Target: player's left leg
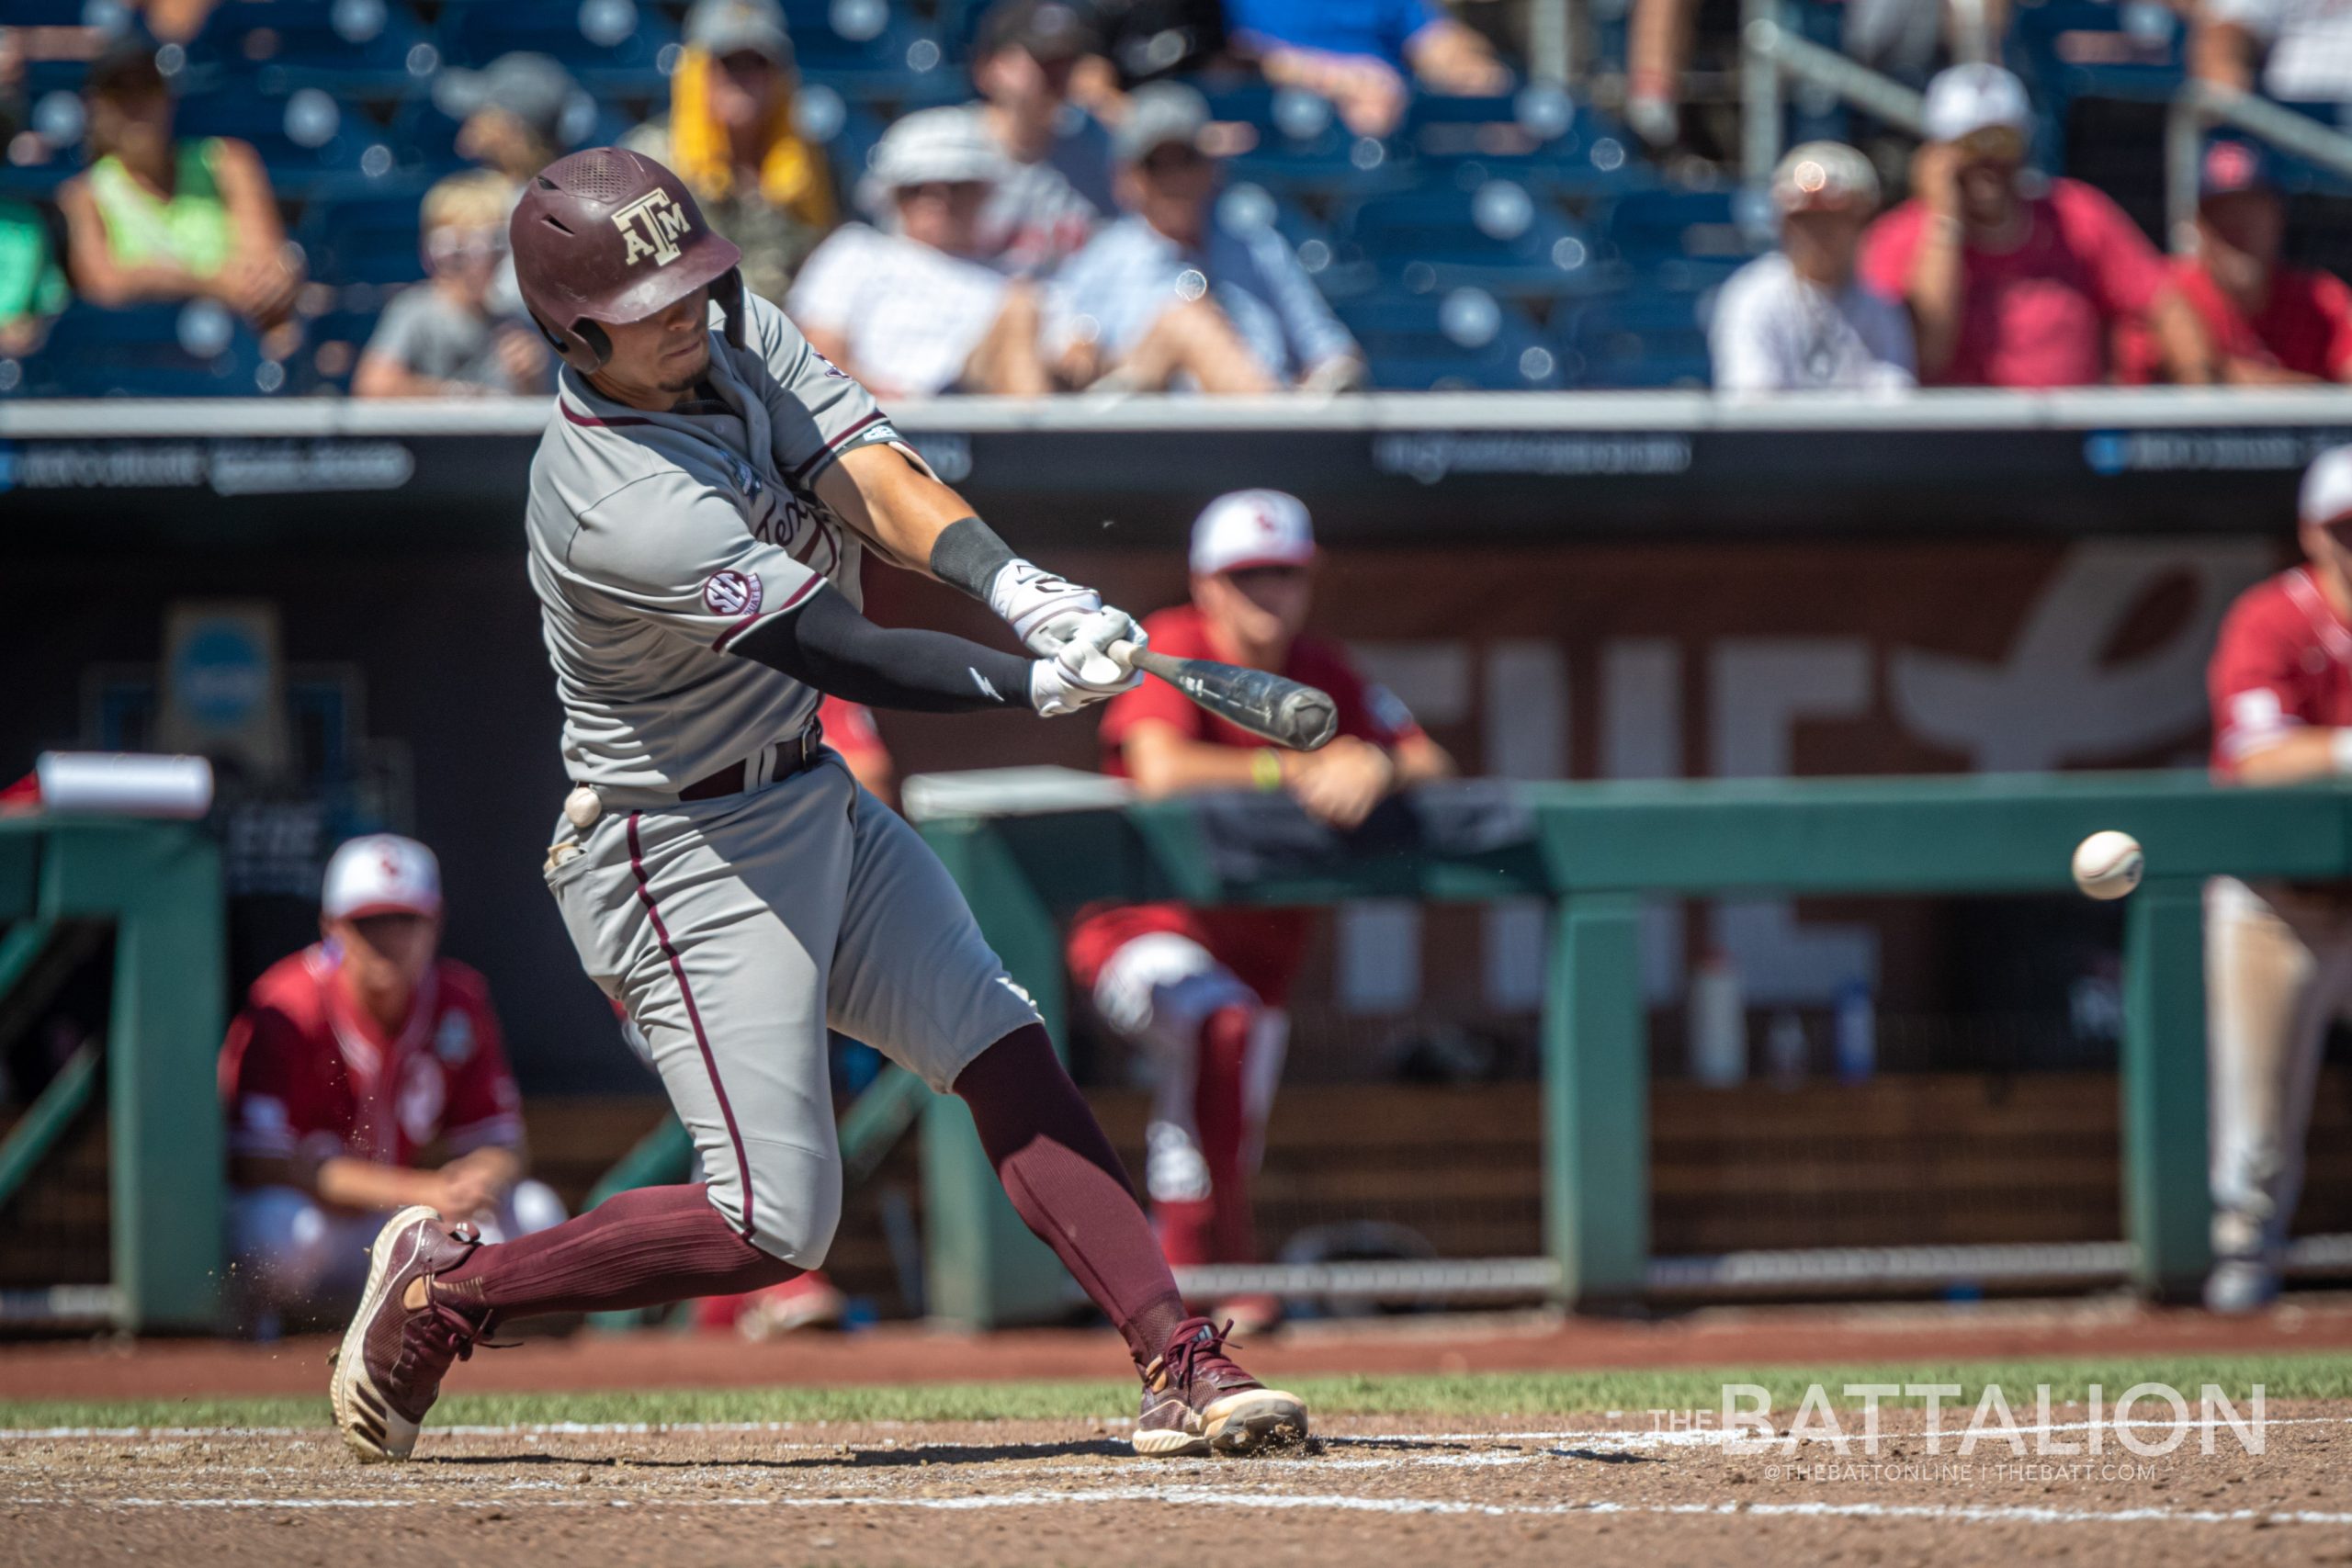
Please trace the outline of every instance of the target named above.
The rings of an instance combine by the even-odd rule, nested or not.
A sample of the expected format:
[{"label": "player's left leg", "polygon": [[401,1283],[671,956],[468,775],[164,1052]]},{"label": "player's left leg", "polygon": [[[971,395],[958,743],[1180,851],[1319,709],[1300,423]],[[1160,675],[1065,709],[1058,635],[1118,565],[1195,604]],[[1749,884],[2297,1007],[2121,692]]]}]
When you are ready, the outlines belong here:
[{"label": "player's left leg", "polygon": [[1295,1396],[1264,1388],[1225,1356],[1223,1337],[1204,1318],[1189,1318],[1123,1166],[1058,1058],[1032,1005],[1013,986],[944,867],[904,821],[865,796],[855,814],[854,861],[829,992],[834,1025],[967,1103],[989,1160],[1023,1221],[1046,1243],[1125,1337],[1146,1389],[1135,1445],[1150,1453],[1244,1451],[1306,1432],[1306,1410]]}]

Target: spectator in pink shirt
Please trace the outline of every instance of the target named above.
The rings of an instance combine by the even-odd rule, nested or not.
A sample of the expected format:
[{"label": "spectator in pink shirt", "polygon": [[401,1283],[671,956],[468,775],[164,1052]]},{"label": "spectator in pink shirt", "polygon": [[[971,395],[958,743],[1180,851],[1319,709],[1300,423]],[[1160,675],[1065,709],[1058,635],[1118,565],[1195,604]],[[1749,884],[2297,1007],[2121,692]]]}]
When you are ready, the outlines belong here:
[{"label": "spectator in pink shirt", "polygon": [[1878,220],[1865,238],[1860,271],[1868,287],[1907,304],[1915,323],[1920,379],[1927,384],[2043,388],[2098,384],[2109,378],[2109,344],[2119,325],[2144,323],[2173,382],[2203,383],[2215,379],[2211,350],[2204,330],[2148,240],[2108,197],[2080,181],[2053,176],[2042,194],[2029,194],[2021,177],[2030,122],[2025,90],[2017,77],[1996,65],[1972,64],[1947,69],[1929,84],[1926,107],[1927,144],[1914,164],[1914,197]]}]

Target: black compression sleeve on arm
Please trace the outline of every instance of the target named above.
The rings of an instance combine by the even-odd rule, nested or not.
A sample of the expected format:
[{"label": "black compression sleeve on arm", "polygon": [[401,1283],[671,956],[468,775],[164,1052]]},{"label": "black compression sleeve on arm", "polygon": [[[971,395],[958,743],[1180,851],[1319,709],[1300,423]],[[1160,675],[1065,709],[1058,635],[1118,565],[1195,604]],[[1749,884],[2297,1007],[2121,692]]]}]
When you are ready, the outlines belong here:
[{"label": "black compression sleeve on arm", "polygon": [[819,691],[875,706],[921,712],[956,712],[1030,707],[1030,660],[947,634],[920,629],[883,627],[865,618],[836,591],[820,588],[795,610],[771,617],[731,643],[729,650],[766,664]]},{"label": "black compression sleeve on arm", "polygon": [[989,599],[990,586],[1003,565],[1016,558],[1013,551],[979,519],[969,515],[948,525],[935,539],[929,564],[933,575],[984,603]]}]

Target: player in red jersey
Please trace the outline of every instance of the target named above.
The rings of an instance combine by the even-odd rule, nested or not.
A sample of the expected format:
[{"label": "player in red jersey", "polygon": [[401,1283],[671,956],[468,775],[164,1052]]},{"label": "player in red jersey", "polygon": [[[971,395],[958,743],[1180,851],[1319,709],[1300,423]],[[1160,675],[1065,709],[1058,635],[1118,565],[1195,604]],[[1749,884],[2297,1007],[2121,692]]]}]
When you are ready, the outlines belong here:
[{"label": "player in red jersey", "polygon": [[[1173,1267],[1257,1260],[1248,1192],[1288,1039],[1287,997],[1306,944],[1310,916],[1305,910],[1203,909],[1166,903],[1089,909],[1069,936],[1069,963],[1104,1019],[1151,1056],[1159,1079],[1148,1129],[1145,1182],[1164,1250]],[[1363,680],[1341,647],[1306,634],[1316,555],[1308,512],[1295,497],[1255,489],[1218,497],[1196,519],[1191,543],[1192,600],[1145,620],[1154,650],[1272,671],[1329,692],[1336,703],[1339,737],[1317,752],[1283,751],[1201,709],[1166,682],[1147,682],[1111,701],[1101,728],[1106,771],[1131,779],[1146,799],[1223,788],[1285,792],[1318,821],[1351,829],[1390,793],[1453,772],[1451,760],[1391,694]],[[1226,1303],[1220,1312],[1249,1326],[1271,1324],[1275,1303],[1251,1297]]]},{"label": "player in red jersey", "polygon": [[[2327,1029],[2352,998],[2352,901],[2339,889],[2221,877],[2207,886],[2206,925],[2215,1264],[2205,1295],[2214,1311],[2252,1312],[2276,1299],[2288,1232],[2302,1179],[2303,1147]],[[2352,447],[2337,447],[2318,457],[2305,474],[2298,511],[2305,562],[2245,592],[2225,618],[2209,671],[2216,776],[2250,785],[2287,784],[2352,772]]]},{"label": "player in red jersey", "polygon": [[[326,868],[319,942],[280,961],[258,977],[229,1031],[220,1061],[220,1085],[230,1124],[232,1250],[255,1310],[347,1312],[366,1278],[368,1248],[389,1212],[416,1202],[505,1237],[546,1228],[566,1218],[560,1200],[545,1185],[526,1179],[518,1098],[485,982],[476,971],[437,953],[442,903],[437,863],[424,845],[389,834],[347,841]],[[437,1168],[420,1168],[418,1159],[437,1144],[451,1156]]]}]

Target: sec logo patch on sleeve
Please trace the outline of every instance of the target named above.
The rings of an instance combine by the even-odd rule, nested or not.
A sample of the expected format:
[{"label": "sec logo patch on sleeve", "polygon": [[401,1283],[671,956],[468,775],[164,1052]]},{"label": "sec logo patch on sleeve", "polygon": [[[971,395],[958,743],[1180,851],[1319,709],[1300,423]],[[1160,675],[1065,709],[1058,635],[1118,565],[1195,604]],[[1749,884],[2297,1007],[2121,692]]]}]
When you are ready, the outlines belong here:
[{"label": "sec logo patch on sleeve", "polygon": [[713,614],[731,616],[753,614],[759,610],[763,596],[763,586],[760,578],[729,569],[714,573],[705,583],[702,595],[705,604]]}]

